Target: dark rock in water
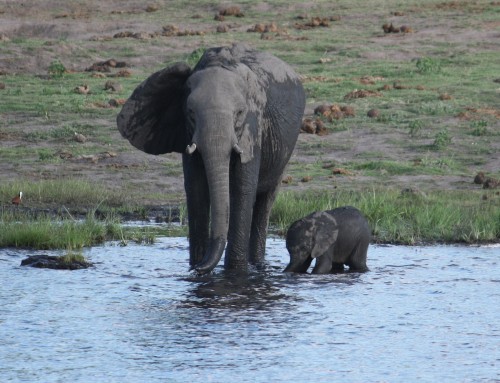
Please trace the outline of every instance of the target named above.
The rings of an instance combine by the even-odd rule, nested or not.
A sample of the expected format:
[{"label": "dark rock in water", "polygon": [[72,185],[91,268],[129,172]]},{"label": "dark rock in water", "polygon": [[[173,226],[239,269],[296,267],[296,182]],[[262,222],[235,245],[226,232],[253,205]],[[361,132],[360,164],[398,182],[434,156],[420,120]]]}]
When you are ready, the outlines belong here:
[{"label": "dark rock in water", "polygon": [[72,259],[68,259],[63,256],[36,255],[28,257],[21,262],[21,266],[29,266],[39,268],[62,269],[73,270],[84,269],[89,267],[93,265],[89,262],[80,260]]}]

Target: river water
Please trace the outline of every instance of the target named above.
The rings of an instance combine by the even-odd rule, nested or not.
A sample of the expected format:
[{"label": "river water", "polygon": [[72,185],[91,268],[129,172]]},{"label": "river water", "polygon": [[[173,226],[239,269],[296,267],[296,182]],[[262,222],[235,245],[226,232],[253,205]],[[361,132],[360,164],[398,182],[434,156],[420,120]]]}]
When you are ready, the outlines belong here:
[{"label": "river water", "polygon": [[187,240],[183,238],[161,238],[153,245],[130,245],[122,247],[112,243],[86,250],[85,255],[96,265],[91,269],[73,271],[38,269],[20,266],[21,260],[37,252],[6,249],[0,251],[0,382],[303,382],[498,382],[500,378],[500,246],[468,247],[434,246],[430,247],[370,246],[368,256],[369,273],[317,276],[282,274],[289,259],[282,240],[269,238],[267,249],[268,269],[237,278],[226,275],[220,266],[212,276],[196,277],[188,272]]}]

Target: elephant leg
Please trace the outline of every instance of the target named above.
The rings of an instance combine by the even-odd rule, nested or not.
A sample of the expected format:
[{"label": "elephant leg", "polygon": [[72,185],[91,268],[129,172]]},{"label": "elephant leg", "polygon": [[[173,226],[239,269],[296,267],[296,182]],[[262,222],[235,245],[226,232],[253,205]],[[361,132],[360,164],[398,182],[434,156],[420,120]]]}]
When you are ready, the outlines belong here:
[{"label": "elephant leg", "polygon": [[313,274],[326,274],[331,272],[332,270],[332,257],[327,253],[316,258],[316,262],[314,267],[312,271]]},{"label": "elephant leg", "polygon": [[257,185],[257,180],[256,171],[257,164],[248,163],[243,166],[239,160],[234,160],[231,165],[230,198],[230,219],[228,237],[228,241],[225,258],[225,268],[230,269],[243,271],[247,269],[248,263],[248,258],[250,234],[252,218],[252,213],[254,204]]},{"label": "elephant leg", "polygon": [[332,265],[331,272],[334,273],[343,273],[344,271],[344,264],[340,263],[333,263]]},{"label": "elephant leg", "polygon": [[278,189],[278,185],[268,192],[258,194],[256,200],[253,212],[252,224],[249,251],[249,259],[250,263],[256,265],[263,264],[265,257],[265,249],[269,218],[273,204],[277,194]]},{"label": "elephant leg", "polygon": [[349,271],[361,272],[365,272],[369,270],[366,264],[366,259],[367,251],[369,244],[369,240],[359,242],[351,254],[347,263],[349,267]]},{"label": "elephant leg", "polygon": [[284,272],[306,273],[308,269],[312,262],[312,257],[308,256],[302,263],[299,256],[297,259],[292,259],[289,265],[285,268]]},{"label": "elephant leg", "polygon": [[209,218],[210,204],[208,186],[202,161],[198,153],[191,156],[184,154],[183,159],[184,179],[187,203],[189,232],[190,266],[194,266],[200,263],[207,249],[209,240]]}]

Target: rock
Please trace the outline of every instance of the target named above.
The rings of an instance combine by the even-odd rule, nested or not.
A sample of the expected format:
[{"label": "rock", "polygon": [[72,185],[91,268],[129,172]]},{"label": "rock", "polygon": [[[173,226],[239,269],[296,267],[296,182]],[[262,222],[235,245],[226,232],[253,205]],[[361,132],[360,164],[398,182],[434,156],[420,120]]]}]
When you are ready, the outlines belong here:
[{"label": "rock", "polygon": [[485,182],[486,178],[484,172],[478,172],[476,176],[474,178],[474,183],[477,184],[483,184]]},{"label": "rock", "polygon": [[498,180],[491,178],[487,178],[484,183],[483,186],[484,189],[495,189],[499,187],[500,187],[500,180]]},{"label": "rock", "polygon": [[378,97],[382,96],[382,94],[376,91],[370,90],[360,89],[362,90],[355,90],[351,92],[344,96],[344,99],[367,98],[365,97]]},{"label": "rock", "polygon": [[70,152],[63,150],[61,150],[57,152],[57,155],[62,159],[71,159],[73,156],[74,155]]},{"label": "rock", "polygon": [[159,10],[159,6],[155,4],[151,4],[153,5],[148,5],[145,10],[147,12],[152,13],[150,12],[155,12]]},{"label": "rock", "polygon": [[316,132],[316,126],[314,122],[310,119],[304,119],[303,123],[302,121],[301,131],[302,131],[309,134],[315,134]]},{"label": "rock", "polygon": [[[93,63],[90,67],[86,68],[85,71],[100,72],[110,72],[111,67],[112,68],[124,68],[128,66],[129,65],[125,62],[121,61],[117,61],[114,59],[108,59],[108,60],[100,62]],[[126,36],[127,37],[132,37],[133,33],[129,33],[131,34]]]},{"label": "rock", "polygon": [[330,105],[322,104],[324,105],[320,105],[314,109],[314,114],[321,115],[326,117],[330,115],[332,111]]},{"label": "rock", "polygon": [[253,26],[253,27],[248,29],[247,32],[263,33],[265,31],[266,27],[266,25],[262,23],[258,23]]},{"label": "rock", "polygon": [[110,90],[113,92],[121,92],[123,89],[122,85],[119,83],[115,81],[107,81],[104,86],[104,90]]},{"label": "rock", "polygon": [[229,31],[229,27],[227,25],[223,24],[217,26],[216,31],[218,33],[227,33]]},{"label": "rock", "polygon": [[244,17],[244,15],[241,10],[238,6],[227,6],[227,7],[220,9],[219,14],[223,16],[227,16]]},{"label": "rock", "polygon": [[442,93],[439,95],[439,99],[442,100],[452,100],[453,98],[452,96],[447,93]]},{"label": "rock", "polygon": [[109,106],[114,107],[118,107],[125,104],[126,100],[127,99],[110,99],[108,102]]},{"label": "rock", "polygon": [[347,106],[347,105],[345,106],[341,106],[341,110],[343,114],[344,117],[354,117],[355,115],[355,111],[353,107],[351,106]]},{"label": "rock", "polygon": [[74,140],[77,142],[81,143],[85,143],[87,140],[87,138],[82,134],[75,132],[74,135]]},{"label": "rock", "polygon": [[403,24],[400,28],[400,31],[403,33],[412,33],[414,32],[412,28],[408,26],[404,25]]},{"label": "rock", "polygon": [[90,90],[90,87],[86,84],[85,84],[81,86],[78,86],[74,89],[75,93],[86,95],[89,94]]},{"label": "rock", "polygon": [[29,257],[21,262],[21,266],[29,266],[37,268],[61,269],[70,270],[84,269],[92,266],[92,263],[88,262],[82,257],[70,257],[68,258],[64,256],[35,255],[34,255]]},{"label": "rock", "polygon": [[353,173],[346,169],[342,168],[336,168],[332,169],[332,174],[337,175],[353,175]]}]

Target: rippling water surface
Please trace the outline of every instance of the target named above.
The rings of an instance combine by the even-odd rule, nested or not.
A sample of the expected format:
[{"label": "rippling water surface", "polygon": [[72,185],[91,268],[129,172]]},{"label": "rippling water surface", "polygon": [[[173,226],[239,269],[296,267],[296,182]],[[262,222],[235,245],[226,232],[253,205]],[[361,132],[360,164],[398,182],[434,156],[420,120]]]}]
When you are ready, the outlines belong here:
[{"label": "rippling water surface", "polygon": [[499,269],[500,247],[428,247],[370,246],[368,255],[371,271],[367,273],[318,276],[308,275],[287,275],[281,272],[289,261],[282,239],[268,239],[267,270],[232,279],[219,267],[214,275],[200,278],[188,273],[187,241],[182,238],[165,238],[150,246],[131,245],[122,247],[111,244],[90,249],[84,254],[95,264],[94,268],[76,271],[46,270],[20,266],[20,261],[33,252],[0,249],[0,382],[384,382],[498,382],[500,367],[500,274]]}]

